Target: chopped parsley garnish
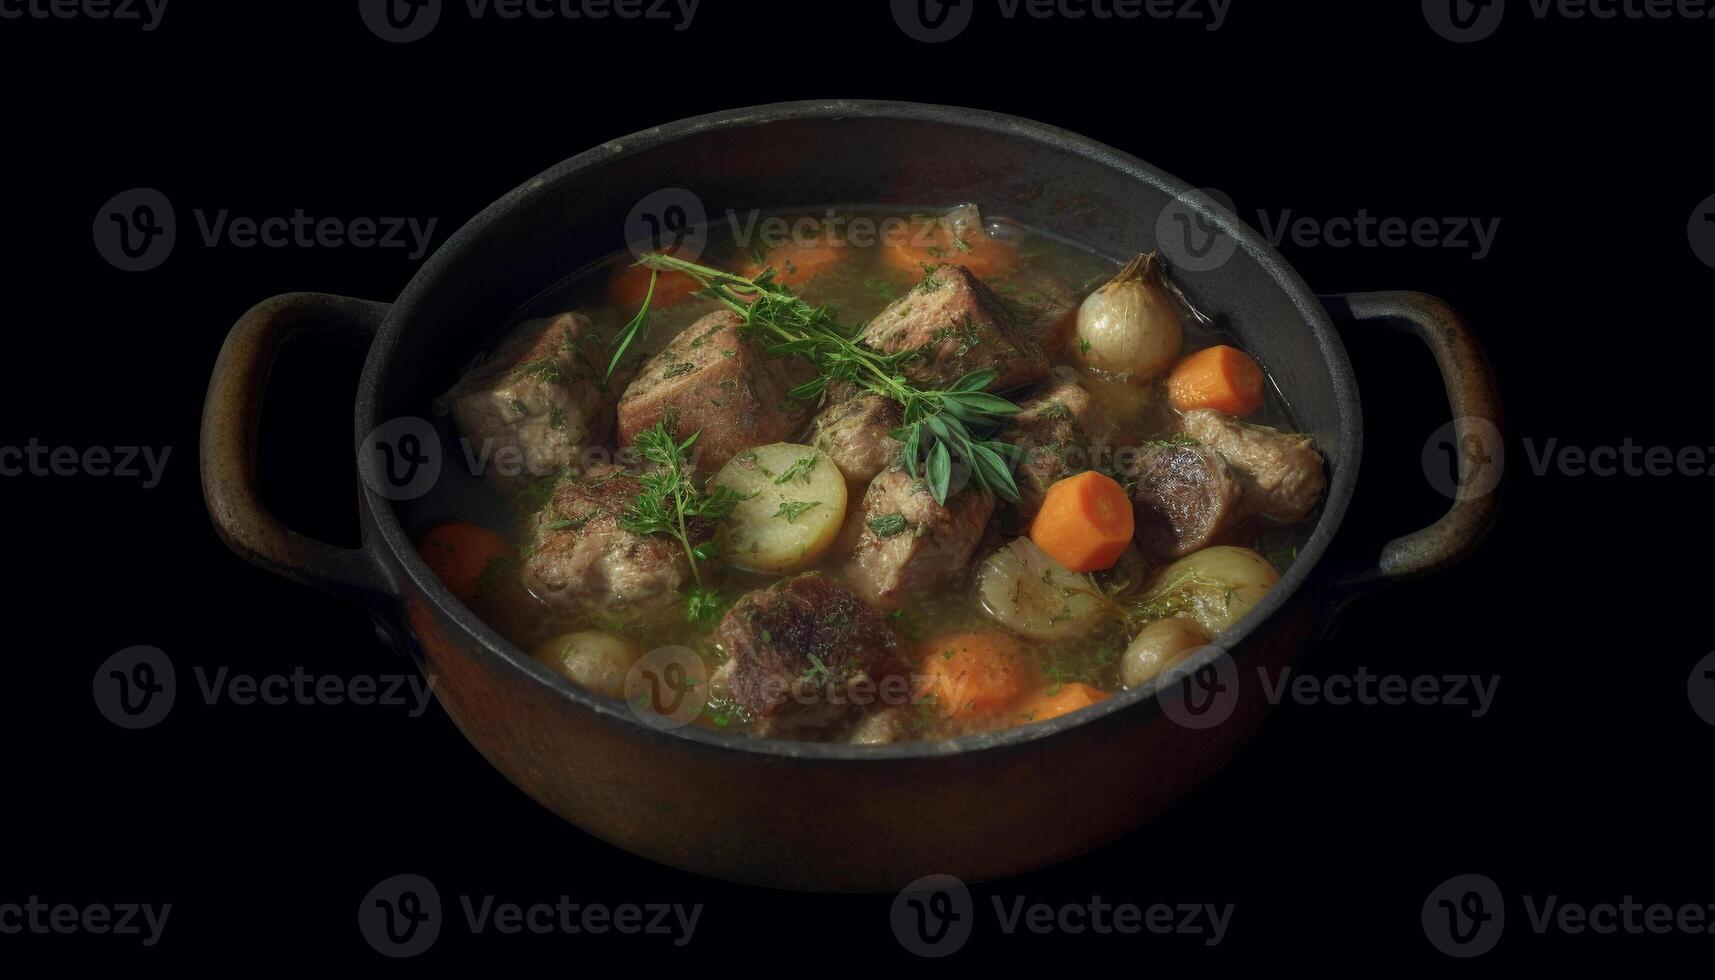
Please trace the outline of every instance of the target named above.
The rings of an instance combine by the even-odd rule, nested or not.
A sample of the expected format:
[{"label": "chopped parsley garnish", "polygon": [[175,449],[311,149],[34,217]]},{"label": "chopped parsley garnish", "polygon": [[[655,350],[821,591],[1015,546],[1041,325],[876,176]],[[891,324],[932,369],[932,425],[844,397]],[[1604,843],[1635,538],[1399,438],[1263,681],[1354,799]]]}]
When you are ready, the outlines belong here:
[{"label": "chopped parsley garnish", "polygon": [[820,506],[821,501],[800,501],[793,500],[781,502],[776,513],[772,516],[776,518],[785,517],[788,523],[794,523],[797,518],[815,507]]},{"label": "chopped parsley garnish", "polygon": [[520,373],[525,376],[548,383],[559,383],[562,379],[559,364],[554,358],[548,357],[525,365],[519,369]]},{"label": "chopped parsley garnish", "polygon": [[874,517],[867,520],[866,525],[876,536],[884,539],[893,537],[906,531],[908,527],[908,522],[902,513],[893,513]]},{"label": "chopped parsley garnish", "polygon": [[551,531],[568,530],[580,530],[598,516],[598,511],[591,510],[574,518],[563,518],[543,521],[541,526],[545,530]]},{"label": "chopped parsley garnish", "polygon": [[774,479],[775,485],[783,485],[795,479],[805,483],[810,483],[810,475],[817,465],[820,456],[810,455],[799,459],[786,470]]}]

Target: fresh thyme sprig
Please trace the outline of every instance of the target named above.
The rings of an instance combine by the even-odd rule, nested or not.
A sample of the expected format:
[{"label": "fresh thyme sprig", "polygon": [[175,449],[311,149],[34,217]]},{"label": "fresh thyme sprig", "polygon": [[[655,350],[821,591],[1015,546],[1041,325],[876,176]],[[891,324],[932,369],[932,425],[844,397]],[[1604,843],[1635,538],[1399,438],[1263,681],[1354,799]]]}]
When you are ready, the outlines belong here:
[{"label": "fresh thyme sprig", "polygon": [[899,403],[904,425],[890,434],[902,444],[903,463],[913,478],[924,478],[937,503],[944,504],[953,492],[956,469],[962,466],[978,486],[1014,503],[1020,499],[1011,468],[1024,454],[1016,447],[993,437],[1003,423],[1020,410],[1016,404],[983,390],[999,376],[997,371],[986,369],[968,374],[946,389],[922,389],[905,376],[902,365],[920,354],[916,349],[884,354],[859,341],[855,329],[842,325],[826,306],[813,306],[776,282],[772,267],[751,279],[665,254],[644,255],[638,263],[652,270],[650,288],[638,313],[616,336],[609,374],[638,339],[646,333],[655,283],[662,271],[685,273],[699,284],[698,294],[740,315],[769,356],[803,356],[817,367],[817,377],[792,389],[790,396],[801,401],[819,399],[834,381],[848,381]]},{"label": "fresh thyme sprig", "polygon": [[718,556],[719,548],[711,541],[693,545],[691,529],[694,521],[718,522],[726,520],[745,497],[729,487],[715,486],[706,492],[698,488],[692,479],[689,452],[701,431],[679,442],[663,421],[638,434],[634,444],[640,457],[655,467],[638,478],[643,489],[619,519],[622,528],[634,534],[671,536],[685,551],[694,582],[686,597],[688,621],[703,629],[712,627],[723,607],[718,593],[704,584],[698,563]]}]

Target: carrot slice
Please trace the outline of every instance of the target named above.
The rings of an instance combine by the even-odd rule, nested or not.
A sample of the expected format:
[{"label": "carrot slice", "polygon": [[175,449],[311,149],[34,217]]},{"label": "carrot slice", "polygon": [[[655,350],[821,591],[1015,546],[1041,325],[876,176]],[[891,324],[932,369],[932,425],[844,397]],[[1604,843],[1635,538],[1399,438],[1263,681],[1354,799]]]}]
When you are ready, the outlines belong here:
[{"label": "carrot slice", "polygon": [[1261,407],[1264,400],[1264,376],[1259,366],[1249,355],[1233,347],[1221,345],[1195,352],[1184,358],[1172,371],[1167,381],[1170,400],[1178,411],[1185,412],[1200,408],[1208,408],[1235,416],[1248,415]]},{"label": "carrot slice", "polygon": [[[609,281],[609,297],[627,316],[635,311],[649,294],[650,282],[653,272],[650,268],[621,259]],[[664,308],[682,301],[698,288],[694,279],[682,273],[663,271],[656,283],[652,304],[652,308]],[[674,254],[675,249],[667,249],[667,254]]]},{"label": "carrot slice", "polygon": [[939,264],[961,265],[980,278],[1009,269],[1018,261],[1015,246],[995,240],[981,231],[972,231],[960,237],[938,222],[931,232],[913,223],[909,234],[890,237],[882,241],[881,258],[888,266],[917,275]]},{"label": "carrot slice", "polygon": [[919,648],[919,667],[924,679],[918,697],[932,696],[939,711],[948,717],[966,720],[990,716],[1005,710],[1021,699],[1038,681],[1034,663],[1020,641],[998,630],[989,629],[972,632],[947,634],[927,641]]},{"label": "carrot slice", "polygon": [[1025,701],[1020,708],[1020,713],[1029,721],[1041,721],[1058,717],[1089,706],[1106,699],[1109,695],[1092,686],[1080,683],[1064,683],[1038,693]]},{"label": "carrot slice", "polygon": [[418,544],[419,552],[432,571],[461,601],[469,602],[477,596],[482,576],[494,562],[511,556],[511,548],[499,534],[487,529],[464,522],[436,526],[421,537]]},{"label": "carrot slice", "polygon": [[1095,471],[1087,471],[1058,481],[1049,487],[1041,507],[1030,528],[1029,536],[1034,543],[1070,571],[1080,573],[1112,568],[1130,543],[1135,530],[1133,508],[1125,490],[1116,480]]},{"label": "carrot slice", "polygon": [[746,277],[753,278],[771,266],[776,272],[776,282],[789,286],[798,286],[827,272],[844,262],[852,253],[851,247],[842,243],[804,243],[790,242],[770,250],[761,260],[748,263],[743,272]]}]

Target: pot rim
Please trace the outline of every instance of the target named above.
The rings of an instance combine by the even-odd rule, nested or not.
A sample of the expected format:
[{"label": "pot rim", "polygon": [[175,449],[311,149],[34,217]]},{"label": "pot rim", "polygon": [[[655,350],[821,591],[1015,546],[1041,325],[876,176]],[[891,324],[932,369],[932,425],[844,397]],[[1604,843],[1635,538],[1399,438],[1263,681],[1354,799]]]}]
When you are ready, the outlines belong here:
[{"label": "pot rim", "polygon": [[[1177,198],[1197,189],[1120,150],[1055,126],[987,110],[919,103],[861,100],[808,100],[745,107],[682,119],[612,140],[560,162],[503,195],[459,228],[425,261],[391,307],[366,360],[357,396],[355,438],[358,446],[373,429],[394,354],[430,284],[488,232],[529,207],[552,187],[696,133],[784,121],[858,118],[937,123],[1044,142],[1120,172]],[[437,579],[417,553],[389,501],[362,484],[366,530],[382,537],[394,562],[441,614],[477,640],[487,653],[555,690],[559,696],[646,734],[655,733],[711,748],[799,760],[880,761],[929,758],[1016,747],[1063,735],[1072,729],[1114,720],[1123,713],[1143,714],[1160,708],[1155,694],[1161,682],[1119,693],[1078,712],[1016,727],[937,740],[917,740],[881,745],[859,745],[726,735],[693,725],[665,729],[644,723],[621,702],[591,693],[566,680],[484,624]],[[1291,600],[1319,568],[1346,513],[1357,478],[1362,448],[1362,425],[1357,384],[1345,349],[1317,295],[1259,233],[1227,211],[1212,208],[1207,216],[1271,276],[1301,314],[1333,378],[1342,451],[1330,461],[1330,482],[1316,526],[1287,571],[1256,607],[1185,664],[1189,669],[1211,663],[1224,651],[1236,651]]]}]

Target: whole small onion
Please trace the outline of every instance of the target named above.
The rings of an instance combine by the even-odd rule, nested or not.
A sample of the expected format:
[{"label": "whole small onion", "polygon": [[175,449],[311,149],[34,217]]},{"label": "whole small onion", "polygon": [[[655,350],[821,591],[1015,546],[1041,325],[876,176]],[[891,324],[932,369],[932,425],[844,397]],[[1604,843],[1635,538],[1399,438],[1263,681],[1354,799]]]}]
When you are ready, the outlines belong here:
[{"label": "whole small onion", "polygon": [[1105,375],[1135,383],[1145,383],[1166,371],[1177,358],[1184,341],[1181,320],[1159,278],[1161,274],[1155,253],[1137,255],[1115,278],[1087,297],[1079,307],[1070,355],[1077,363]]}]

